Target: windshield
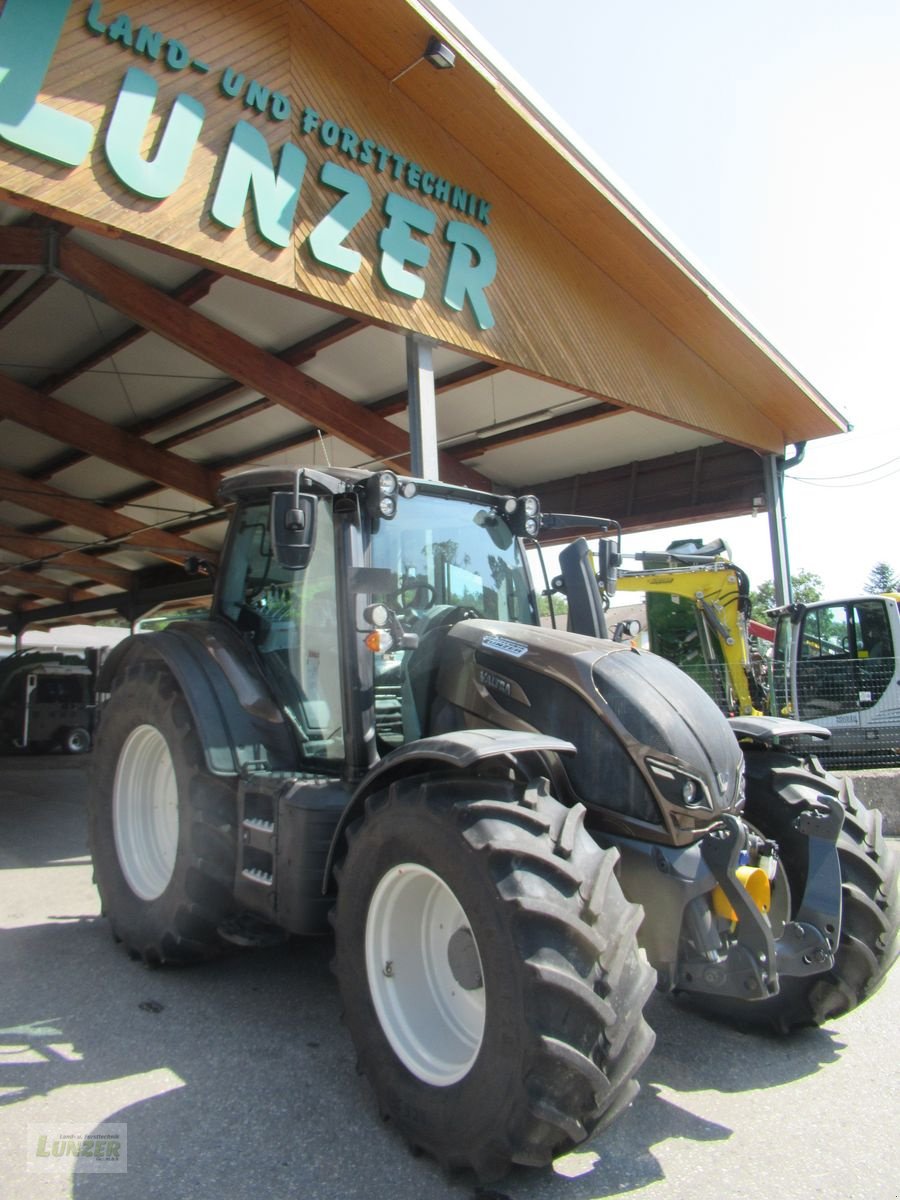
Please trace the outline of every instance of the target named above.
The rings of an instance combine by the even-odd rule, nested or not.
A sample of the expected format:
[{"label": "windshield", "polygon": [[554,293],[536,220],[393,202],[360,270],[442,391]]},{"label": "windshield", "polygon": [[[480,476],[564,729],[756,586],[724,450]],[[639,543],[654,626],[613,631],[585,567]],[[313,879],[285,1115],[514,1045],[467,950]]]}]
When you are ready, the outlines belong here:
[{"label": "windshield", "polygon": [[424,614],[435,606],[462,606],[479,617],[537,625],[538,621],[526,567],[518,543],[501,517],[482,505],[419,493],[414,499],[400,502],[395,519],[381,522],[370,544],[370,566],[390,570],[394,582],[393,595],[385,593],[384,598],[395,610]]}]

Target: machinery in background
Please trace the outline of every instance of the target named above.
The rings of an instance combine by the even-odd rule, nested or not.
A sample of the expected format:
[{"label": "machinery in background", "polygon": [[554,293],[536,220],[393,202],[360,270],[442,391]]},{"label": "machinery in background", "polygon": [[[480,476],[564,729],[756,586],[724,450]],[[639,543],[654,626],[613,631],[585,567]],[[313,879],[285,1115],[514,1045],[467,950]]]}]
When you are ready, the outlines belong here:
[{"label": "machinery in background", "polygon": [[100,650],[90,649],[75,653],[30,648],[0,661],[0,754],[25,752],[82,754],[89,750],[92,744],[95,710],[95,681],[100,658]]}]

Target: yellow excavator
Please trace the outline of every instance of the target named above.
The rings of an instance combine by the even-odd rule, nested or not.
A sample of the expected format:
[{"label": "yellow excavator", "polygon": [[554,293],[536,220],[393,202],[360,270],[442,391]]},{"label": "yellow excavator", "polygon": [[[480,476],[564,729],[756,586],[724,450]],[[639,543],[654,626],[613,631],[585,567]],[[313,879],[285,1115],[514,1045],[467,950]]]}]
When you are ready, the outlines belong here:
[{"label": "yellow excavator", "polygon": [[[693,676],[728,715],[753,715],[768,711],[767,660],[764,647],[774,641],[774,629],[750,618],[750,586],[747,574],[732,561],[727,543],[719,539],[706,545],[690,541],[672,543],[664,552],[639,553],[630,557],[642,564],[638,570],[617,570],[616,590],[646,594],[647,632],[651,651],[665,657]],[[627,628],[617,628],[618,637],[628,636],[631,631]]]},{"label": "yellow excavator", "polygon": [[[770,612],[774,627],[752,620],[748,576],[732,560],[728,545],[719,538],[712,543],[674,542],[663,552],[632,555],[641,566],[634,570],[615,570],[600,581],[608,599],[616,590],[646,594],[648,647],[692,675],[728,715],[739,716],[768,713],[814,723],[830,730],[829,742],[813,747],[822,756],[895,763],[900,755],[900,593],[791,604]],[[611,635],[621,639],[635,634],[625,621]]]}]

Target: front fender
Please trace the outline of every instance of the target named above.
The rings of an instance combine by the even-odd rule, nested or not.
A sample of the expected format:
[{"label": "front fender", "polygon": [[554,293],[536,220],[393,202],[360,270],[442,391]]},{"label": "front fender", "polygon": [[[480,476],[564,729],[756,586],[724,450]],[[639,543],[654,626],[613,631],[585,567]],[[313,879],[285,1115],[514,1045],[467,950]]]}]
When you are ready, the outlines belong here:
[{"label": "front fender", "polygon": [[394,750],[373,767],[359,784],[339,820],[328,854],[322,890],[328,888],[336,855],[344,840],[346,828],[363,809],[367,798],[396,780],[438,768],[469,771],[479,763],[498,757],[516,758],[526,754],[569,754],[577,752],[572,742],[535,733],[487,728],[461,730],[414,740]]},{"label": "front fender", "polygon": [[738,741],[750,740],[758,745],[769,746],[777,746],[792,739],[803,737],[819,738],[824,740],[831,737],[831,730],[825,727],[787,718],[762,716],[741,716],[729,718],[729,723]]}]

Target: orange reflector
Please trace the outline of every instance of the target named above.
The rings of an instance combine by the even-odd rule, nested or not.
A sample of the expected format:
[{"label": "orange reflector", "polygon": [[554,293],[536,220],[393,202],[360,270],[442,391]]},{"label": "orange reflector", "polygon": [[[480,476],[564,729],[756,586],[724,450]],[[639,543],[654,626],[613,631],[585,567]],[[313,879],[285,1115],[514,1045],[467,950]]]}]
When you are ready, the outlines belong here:
[{"label": "orange reflector", "polygon": [[383,653],[389,651],[393,645],[393,640],[389,631],[379,628],[373,630],[366,635],[364,643],[368,649],[376,653]]},{"label": "orange reflector", "polygon": [[[771,903],[771,884],[765,871],[759,867],[741,866],[736,869],[736,877],[760,912],[768,913]],[[712,893],[713,908],[717,915],[734,922],[739,919],[721,886],[717,886]]]}]

